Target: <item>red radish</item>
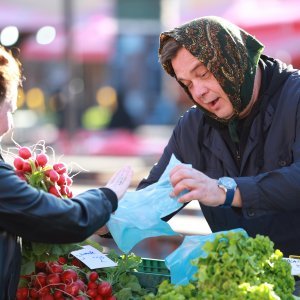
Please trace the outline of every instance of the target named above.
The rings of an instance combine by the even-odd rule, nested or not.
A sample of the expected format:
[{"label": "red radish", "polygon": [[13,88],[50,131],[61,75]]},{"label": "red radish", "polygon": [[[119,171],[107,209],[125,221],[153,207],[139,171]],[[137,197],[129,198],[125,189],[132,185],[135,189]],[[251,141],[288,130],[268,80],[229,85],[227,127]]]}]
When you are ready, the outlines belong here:
[{"label": "red radish", "polygon": [[52,170],[52,166],[47,165],[47,166],[44,167],[44,172],[45,176],[49,177],[50,171]]},{"label": "red radish", "polygon": [[42,297],[41,295],[39,299],[42,300],[55,300],[54,296],[48,293],[49,294],[43,294]]},{"label": "red radish", "polygon": [[87,287],[84,282],[80,279],[77,279],[76,283],[78,284],[79,288],[81,291],[85,291],[87,288]]},{"label": "red radish", "polygon": [[97,290],[95,289],[88,289],[86,292],[87,296],[88,296],[92,298],[93,298],[97,296]]},{"label": "red radish", "polygon": [[99,294],[103,296],[107,297],[112,295],[112,287],[110,283],[106,281],[101,281],[103,282],[99,283],[98,288],[98,290],[97,288]]},{"label": "red radish", "polygon": [[48,192],[60,198],[61,198],[61,194],[60,193],[56,187],[57,186],[50,186],[48,190]]},{"label": "red radish", "polygon": [[[112,296],[114,295],[107,297],[106,296],[105,300],[117,300],[116,296]],[[97,300],[97,299],[96,298],[96,300]]]},{"label": "red radish", "polygon": [[70,190],[68,186],[64,185],[63,184],[60,188],[60,191],[62,195],[68,195],[70,192]]},{"label": "red radish", "polygon": [[64,300],[63,296],[63,292],[59,290],[55,290],[53,294],[54,298],[54,299],[58,299],[63,298]]},{"label": "red radish", "polygon": [[63,267],[58,263],[52,262],[47,265],[47,269],[48,273],[62,273],[63,271]]},{"label": "red radish", "polygon": [[65,292],[73,296],[77,296],[79,294],[80,288],[78,283],[76,282],[72,282],[65,287]]},{"label": "red radish", "polygon": [[73,195],[72,191],[69,190],[68,194],[67,192],[67,198],[69,198],[69,199],[73,197]]},{"label": "red radish", "polygon": [[56,285],[60,283],[61,283],[60,275],[56,273],[51,273],[53,274],[48,274],[47,277],[47,284],[52,285]]},{"label": "red radish", "polygon": [[17,157],[15,158],[13,163],[16,169],[19,170],[23,170],[23,165],[24,161],[21,157]]},{"label": "red radish", "polygon": [[89,281],[87,285],[88,289],[97,289],[98,285],[96,282],[90,281],[90,283]]},{"label": "red radish", "polygon": [[30,290],[29,295],[31,299],[38,299],[38,293],[37,289],[33,288],[31,289]]},{"label": "red radish", "polygon": [[59,181],[58,179],[57,184],[61,186],[66,184],[66,174],[64,174],[66,173],[62,174],[59,176]]},{"label": "red radish", "polygon": [[102,297],[104,296],[98,295],[92,300],[100,300],[109,299],[107,298]]},{"label": "red radish", "polygon": [[91,282],[95,282],[99,277],[98,273],[96,271],[92,271],[89,275],[89,279]]},{"label": "red radish", "polygon": [[47,282],[47,274],[43,272],[38,272],[36,276],[33,283],[34,287],[38,288],[45,287]]},{"label": "red radish", "polygon": [[27,159],[31,157],[32,155],[31,151],[29,147],[20,147],[18,151],[20,157],[24,159]]},{"label": "red radish", "polygon": [[71,177],[67,176],[66,177],[66,185],[71,186],[73,182],[73,179]]},{"label": "red radish", "polygon": [[63,283],[69,284],[73,282],[77,281],[78,277],[77,273],[73,270],[72,269],[68,269],[62,272],[64,273],[61,274],[61,278]]},{"label": "red radish", "polygon": [[26,300],[29,294],[29,289],[25,287],[20,287],[22,288],[18,288],[17,292],[16,297],[17,300],[21,300],[25,299]]},{"label": "red radish", "polygon": [[57,163],[53,165],[53,168],[56,172],[57,170],[57,173],[62,174],[67,172],[67,168],[65,164],[63,163]]},{"label": "red radish", "polygon": [[76,258],[73,258],[71,262],[71,264],[74,266],[78,266],[76,267],[82,268],[84,266],[82,262]]},{"label": "red radish", "polygon": [[16,171],[17,176],[21,179],[27,181],[25,176],[23,172],[24,171]]},{"label": "red radish", "polygon": [[41,154],[38,154],[36,158],[36,163],[37,161],[38,166],[44,167],[47,164],[49,160],[48,156],[44,153],[39,153]]},{"label": "red radish", "polygon": [[46,270],[46,266],[48,265],[44,262],[37,261],[36,263],[35,261],[35,267],[37,272],[45,272]]},{"label": "red radish", "polygon": [[59,180],[60,176],[55,170],[50,170],[49,173],[49,177],[52,182],[57,182]]},{"label": "red radish", "polygon": [[58,258],[57,262],[61,265],[63,265],[67,263],[67,259],[64,257],[62,256]]},{"label": "red radish", "polygon": [[31,172],[32,170],[30,163],[28,161],[24,161],[23,166],[23,167],[22,171],[26,173],[27,172]]}]

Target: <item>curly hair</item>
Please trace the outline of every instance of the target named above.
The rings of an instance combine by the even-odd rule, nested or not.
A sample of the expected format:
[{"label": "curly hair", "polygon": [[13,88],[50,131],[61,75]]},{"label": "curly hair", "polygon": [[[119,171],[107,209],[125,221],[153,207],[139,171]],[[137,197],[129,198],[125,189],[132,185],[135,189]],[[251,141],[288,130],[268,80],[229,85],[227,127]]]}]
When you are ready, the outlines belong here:
[{"label": "curly hair", "polygon": [[21,64],[18,58],[14,56],[13,52],[11,50],[7,50],[7,49],[0,45],[0,104],[7,98],[10,92],[11,87],[18,86],[22,86],[22,77]]}]

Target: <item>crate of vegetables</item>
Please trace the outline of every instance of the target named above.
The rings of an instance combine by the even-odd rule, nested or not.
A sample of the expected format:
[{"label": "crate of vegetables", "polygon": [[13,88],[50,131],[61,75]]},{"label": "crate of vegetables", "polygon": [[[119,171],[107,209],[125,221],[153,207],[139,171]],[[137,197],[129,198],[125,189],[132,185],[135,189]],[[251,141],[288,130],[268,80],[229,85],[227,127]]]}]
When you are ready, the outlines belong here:
[{"label": "crate of vegetables", "polygon": [[137,269],[133,273],[138,279],[141,286],[146,289],[152,292],[156,292],[158,286],[162,281],[166,280],[170,280],[170,273],[168,269],[165,264],[165,261],[160,259],[142,258],[140,263]]}]

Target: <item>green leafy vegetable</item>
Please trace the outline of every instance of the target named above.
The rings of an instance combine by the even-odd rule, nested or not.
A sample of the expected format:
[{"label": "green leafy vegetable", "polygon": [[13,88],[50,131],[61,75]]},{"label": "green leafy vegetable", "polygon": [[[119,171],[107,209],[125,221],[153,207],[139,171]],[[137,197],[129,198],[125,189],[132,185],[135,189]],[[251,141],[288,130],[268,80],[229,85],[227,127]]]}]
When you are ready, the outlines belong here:
[{"label": "green leafy vegetable", "polygon": [[294,299],[292,293],[294,289],[295,282],[291,272],[291,267],[288,262],[282,259],[283,256],[280,250],[274,250],[274,244],[268,237],[257,235],[256,238],[246,237],[241,232],[227,232],[229,233],[220,234],[211,242],[207,242],[203,247],[207,254],[205,258],[201,257],[190,262],[198,267],[193,280],[186,286],[176,286],[166,281],[160,284],[157,295],[151,294],[146,296],[144,299],[177,300],[192,299],[221,300],[235,300],[245,299],[254,300],[258,299],[263,300],[290,300]]}]

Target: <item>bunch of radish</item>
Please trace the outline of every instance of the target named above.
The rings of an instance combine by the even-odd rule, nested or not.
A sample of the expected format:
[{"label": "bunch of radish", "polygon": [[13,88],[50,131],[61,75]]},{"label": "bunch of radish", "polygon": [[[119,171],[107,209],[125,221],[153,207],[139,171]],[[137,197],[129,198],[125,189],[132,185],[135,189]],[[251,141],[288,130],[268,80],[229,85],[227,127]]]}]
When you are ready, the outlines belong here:
[{"label": "bunch of radish", "polygon": [[76,266],[80,261],[76,262],[76,258],[74,259],[72,264],[67,264],[67,259],[64,257],[60,257],[57,261],[51,262],[36,262],[36,269],[34,273],[30,275],[22,276],[22,285],[18,289],[16,299],[21,300],[39,299],[44,300],[58,300],[67,299],[86,300],[90,299],[99,300],[116,300],[117,298],[113,296],[112,285],[107,281],[100,279],[99,274],[95,271],[85,272],[80,268]]},{"label": "bunch of radish", "polygon": [[61,198],[72,198],[72,192],[70,188],[73,182],[72,178],[68,175],[68,171],[67,167],[64,163],[60,162],[54,163],[52,166],[49,161],[49,157],[46,153],[46,151],[34,151],[27,147],[19,147],[18,154],[14,159],[13,163],[16,170],[17,175],[22,179],[26,180],[31,186],[41,189],[54,195]]}]

